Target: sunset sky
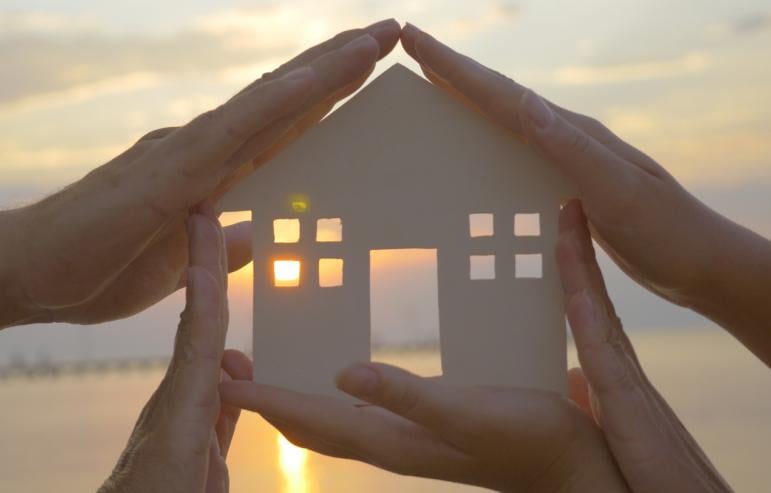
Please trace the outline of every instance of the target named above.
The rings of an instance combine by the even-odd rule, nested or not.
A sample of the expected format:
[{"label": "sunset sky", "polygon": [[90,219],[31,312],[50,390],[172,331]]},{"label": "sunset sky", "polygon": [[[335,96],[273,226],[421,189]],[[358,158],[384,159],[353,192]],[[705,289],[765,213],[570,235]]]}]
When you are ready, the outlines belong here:
[{"label": "sunset sky", "polygon": [[[581,2],[549,0],[509,2],[481,0],[474,2],[433,0],[233,1],[188,0],[113,2],[96,1],[4,0],[0,6],[0,208],[22,205],[64,186],[119,153],[150,129],[181,124],[227,98],[244,85],[301,50],[344,29],[391,17],[415,24],[463,52],[533,88],[559,104],[601,119],[614,131],[656,158],[695,194],[721,212],[767,236],[771,235],[771,36],[771,7],[763,0],[724,1],[600,0]],[[14,353],[33,359],[47,353],[54,358],[143,354],[170,345],[181,298],[176,296],[136,318],[93,328],[54,326],[0,332],[0,366]],[[631,328],[708,326],[701,319],[653,298],[625,279],[605,262],[613,296]],[[248,281],[236,283],[234,318],[233,344],[248,346]],[[378,73],[396,61],[417,69],[399,48],[378,67]]]}]

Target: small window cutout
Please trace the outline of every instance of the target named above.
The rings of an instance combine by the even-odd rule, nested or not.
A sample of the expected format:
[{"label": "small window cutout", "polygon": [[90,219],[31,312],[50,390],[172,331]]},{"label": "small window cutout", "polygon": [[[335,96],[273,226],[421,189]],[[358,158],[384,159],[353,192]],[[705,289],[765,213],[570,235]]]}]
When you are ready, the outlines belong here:
[{"label": "small window cutout", "polygon": [[342,223],[340,218],[325,218],[323,219],[318,219],[317,223],[316,242],[338,242],[342,241]]},{"label": "small window cutout", "polygon": [[469,214],[469,229],[470,237],[476,237],[493,236],[494,232],[493,219],[493,214],[489,213],[478,213],[474,214]]},{"label": "small window cutout", "polygon": [[514,232],[515,236],[540,236],[540,214],[536,213],[532,213],[528,214],[515,214],[514,219]]},{"label": "small window cutout", "polygon": [[515,278],[542,278],[542,254],[515,254]]},{"label": "small window cutout", "polygon": [[301,264],[299,260],[277,260],[273,262],[274,278],[274,285],[277,287],[295,287],[299,286],[301,270]]},{"label": "small window cutout", "polygon": [[335,258],[321,258],[318,265],[319,269],[318,275],[320,287],[337,287],[343,285],[343,260]]},{"label": "small window cutout", "polygon": [[470,279],[475,280],[482,280],[495,279],[495,255],[470,255]]},{"label": "small window cutout", "polygon": [[299,219],[276,219],[273,221],[274,241],[276,243],[297,243],[300,238],[300,223]]}]

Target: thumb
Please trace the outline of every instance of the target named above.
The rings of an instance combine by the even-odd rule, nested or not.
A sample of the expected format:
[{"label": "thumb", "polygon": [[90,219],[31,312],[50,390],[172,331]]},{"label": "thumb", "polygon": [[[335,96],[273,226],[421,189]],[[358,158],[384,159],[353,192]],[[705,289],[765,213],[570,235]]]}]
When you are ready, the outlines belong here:
[{"label": "thumb", "polygon": [[637,178],[638,168],[616,154],[603,143],[596,139],[555,111],[542,98],[529,89],[522,96],[520,107],[525,109],[519,113],[522,129],[530,144],[556,165],[576,189],[582,198],[589,199],[593,197],[603,198],[606,202],[615,195],[621,200]]},{"label": "thumb", "polygon": [[344,370],[338,375],[336,383],[339,389],[353,396],[383,408],[429,429],[445,437],[456,435],[459,429],[478,419],[474,410],[458,389],[451,388],[432,380],[423,378],[396,367],[380,363],[364,363],[354,365]]}]

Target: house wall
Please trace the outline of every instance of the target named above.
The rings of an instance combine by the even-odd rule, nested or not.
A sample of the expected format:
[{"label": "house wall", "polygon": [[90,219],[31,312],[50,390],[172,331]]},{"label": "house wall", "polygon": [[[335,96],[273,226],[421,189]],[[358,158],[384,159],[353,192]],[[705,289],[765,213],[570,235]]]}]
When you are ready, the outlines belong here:
[{"label": "house wall", "polygon": [[[565,391],[565,331],[561,292],[553,259],[559,202],[568,192],[556,169],[518,140],[403,68],[392,68],[299,140],[257,171],[226,198],[227,208],[253,208],[255,235],[255,378],[298,390],[335,393],[331,378],[346,364],[369,358],[369,249],[436,247],[438,254],[440,320],[444,371],[449,380],[461,383],[519,385]],[[270,226],[273,219],[299,217],[308,225],[320,217],[340,217],[343,222],[343,241],[339,244],[313,245],[311,234],[301,235],[300,244],[278,248],[272,244]],[[275,288],[269,284],[269,260],[278,253],[291,253],[292,249],[306,264],[306,282],[296,289]],[[318,288],[310,269],[320,248],[345,261],[345,279],[342,288]],[[512,268],[514,253],[531,253],[531,249],[543,255],[544,279],[516,279]],[[469,280],[469,256],[473,253],[495,253],[497,267],[496,280]],[[519,212],[540,212],[542,235],[538,238],[518,238],[513,235],[513,215]],[[469,213],[495,213],[495,235],[489,238],[469,238],[468,217]],[[308,198],[306,211],[299,213],[292,210],[290,197],[300,193]]]}]

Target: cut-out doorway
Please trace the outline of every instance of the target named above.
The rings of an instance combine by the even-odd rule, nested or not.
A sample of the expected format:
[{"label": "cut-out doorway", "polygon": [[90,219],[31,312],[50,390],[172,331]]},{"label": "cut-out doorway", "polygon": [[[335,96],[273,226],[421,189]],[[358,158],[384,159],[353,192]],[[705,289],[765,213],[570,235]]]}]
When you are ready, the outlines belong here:
[{"label": "cut-out doorway", "polygon": [[442,374],[439,347],[439,321],[437,249],[387,249],[370,251],[370,320],[373,360],[395,365],[422,376],[438,376]]}]

